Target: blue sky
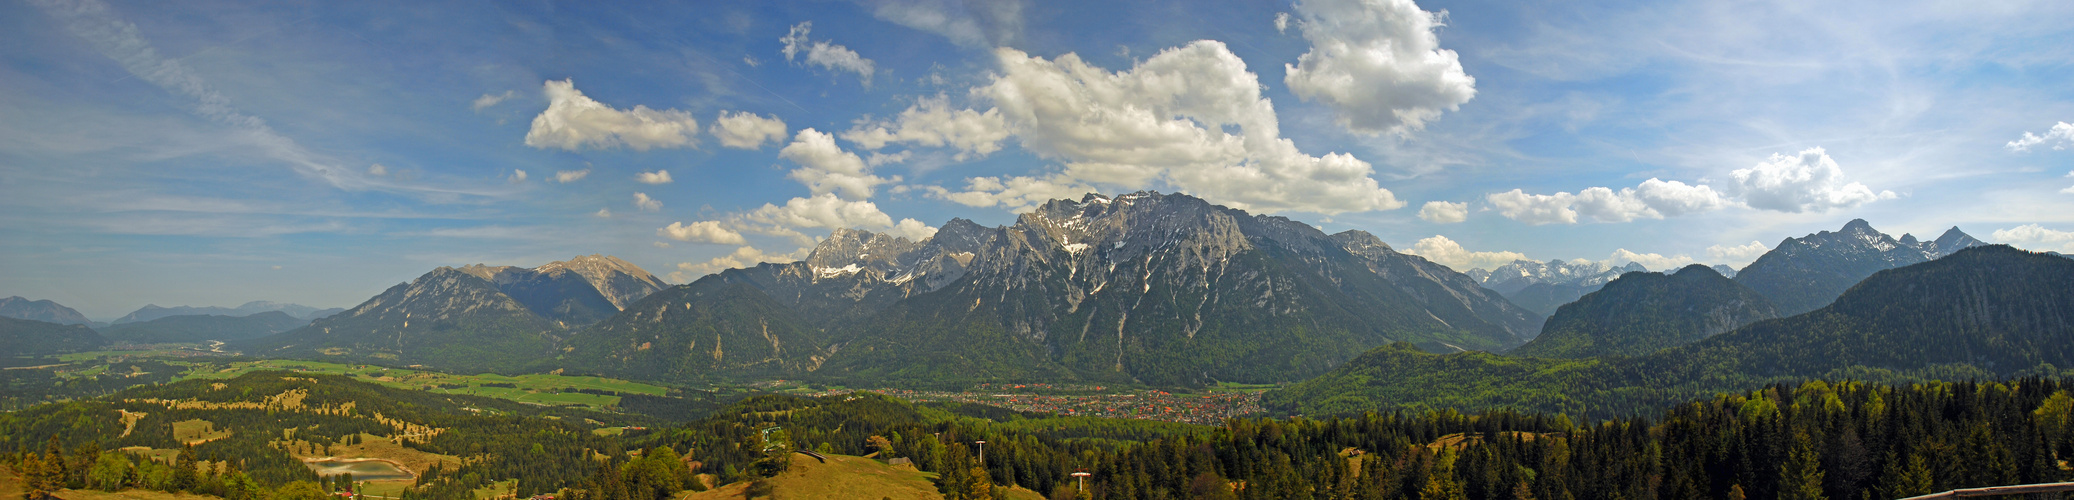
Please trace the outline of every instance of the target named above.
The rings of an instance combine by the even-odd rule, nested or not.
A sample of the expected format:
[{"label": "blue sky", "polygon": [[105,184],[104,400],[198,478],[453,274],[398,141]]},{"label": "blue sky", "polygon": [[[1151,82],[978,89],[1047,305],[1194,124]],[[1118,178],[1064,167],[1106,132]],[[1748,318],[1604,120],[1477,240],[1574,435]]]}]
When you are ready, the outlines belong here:
[{"label": "blue sky", "polygon": [[2074,8],[2069,2],[1460,2],[1399,0],[1271,2],[1046,2],[923,0],[595,5],[572,3],[188,2],[0,1],[0,294],[53,299],[101,319],[156,305],[231,305],[259,299],[346,307],[439,265],[543,263],[589,253],[616,254],[676,283],[725,267],[792,258],[837,226],[924,236],[953,216],[997,226],[1041,199],[1153,189],[1303,220],[1333,232],[1357,228],[1461,270],[1516,258],[1639,261],[1655,269],[1690,262],[1744,264],[1778,241],[1864,218],[1883,231],[1931,237],[1954,225],[1980,238],[2040,250],[2074,251],[2074,111]]}]

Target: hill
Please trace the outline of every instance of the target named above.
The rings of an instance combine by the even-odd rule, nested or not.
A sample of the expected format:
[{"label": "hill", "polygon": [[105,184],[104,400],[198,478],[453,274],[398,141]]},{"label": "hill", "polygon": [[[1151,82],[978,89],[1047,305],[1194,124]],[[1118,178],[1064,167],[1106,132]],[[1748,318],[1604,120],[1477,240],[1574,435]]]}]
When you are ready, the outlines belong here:
[{"label": "hill", "polygon": [[1781,315],[1793,315],[1813,310],[1828,304],[1854,285],[1878,271],[1938,259],[1963,249],[1986,244],[1953,227],[1935,240],[1924,242],[1906,234],[1897,239],[1875,230],[1864,219],[1854,219],[1836,232],[1824,231],[1799,238],[1787,238],[1739,272],[1734,279],[1771,300]]},{"label": "hill", "polygon": [[1326,375],[1263,395],[1263,405],[1273,410],[1309,414],[1330,414],[1401,408],[1518,408],[1602,417],[1623,416],[1713,392],[1753,387],[1777,381],[1851,377],[1863,380],[1892,381],[2005,377],[2029,373],[2055,373],[2074,362],[2074,261],[1997,245],[1966,249],[1942,259],[1876,273],[1823,309],[1796,316],[1759,322],[1688,345],[1636,357],[1564,360],[1471,353],[1432,356],[1402,344],[1372,350]]},{"label": "hill", "polygon": [[1765,298],[1705,266],[1694,264],[1671,273],[1630,272],[1572,303],[1563,306],[1545,325],[1541,336],[1507,353],[1511,355],[1553,358],[1581,358],[1599,356],[1633,356],[1690,343],[1761,320],[1777,317],[1775,310]]},{"label": "hill", "polygon": [[108,344],[108,340],[94,330],[82,325],[67,325],[8,317],[0,317],[0,357],[15,357],[42,356],[89,350]]},{"label": "hill", "polygon": [[[924,500],[945,498],[933,482],[938,474],[921,472],[910,465],[892,466],[869,458],[825,453],[826,462],[803,454],[791,455],[788,469],[773,477],[724,485],[685,496],[683,500],[713,500],[749,498],[748,491],[757,483],[756,489],[765,493],[754,497],[778,500],[796,499],[803,500],[852,498],[889,498],[899,500]],[[1007,498],[1022,500],[1042,500],[1043,496],[1027,489],[1017,489]]]},{"label": "hill", "polygon": [[0,298],[0,317],[30,320],[61,324],[98,326],[93,322],[75,310],[49,300],[31,300],[16,296]]},{"label": "hill", "polygon": [[114,325],[103,329],[102,333],[113,341],[132,343],[190,343],[214,340],[223,341],[244,340],[280,333],[310,323],[281,311],[269,311],[246,316],[198,315],[164,317],[147,321]]},{"label": "hill", "polygon": [[572,336],[560,363],[574,372],[687,381],[722,375],[743,376],[775,376],[813,371],[827,355],[821,333],[802,322],[806,319],[747,283],[731,282],[719,275],[710,275],[695,282],[649,295],[626,311]]}]

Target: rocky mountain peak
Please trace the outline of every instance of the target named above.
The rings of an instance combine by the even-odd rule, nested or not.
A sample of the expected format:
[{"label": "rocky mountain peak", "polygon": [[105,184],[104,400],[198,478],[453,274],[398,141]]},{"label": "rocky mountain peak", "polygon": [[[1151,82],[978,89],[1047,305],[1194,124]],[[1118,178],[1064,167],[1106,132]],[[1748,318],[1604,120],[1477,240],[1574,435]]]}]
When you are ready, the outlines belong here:
[{"label": "rocky mountain peak", "polygon": [[864,269],[870,269],[885,273],[904,267],[905,261],[920,245],[902,237],[862,230],[839,228],[818,244],[805,260],[807,265],[819,271],[832,271],[840,270],[851,273]]},{"label": "rocky mountain peak", "polygon": [[1958,227],[1954,226],[1930,243],[1926,250],[1933,252],[1939,257],[1952,254],[1962,249],[1967,248],[1986,245],[1987,244],[1961,231]]}]

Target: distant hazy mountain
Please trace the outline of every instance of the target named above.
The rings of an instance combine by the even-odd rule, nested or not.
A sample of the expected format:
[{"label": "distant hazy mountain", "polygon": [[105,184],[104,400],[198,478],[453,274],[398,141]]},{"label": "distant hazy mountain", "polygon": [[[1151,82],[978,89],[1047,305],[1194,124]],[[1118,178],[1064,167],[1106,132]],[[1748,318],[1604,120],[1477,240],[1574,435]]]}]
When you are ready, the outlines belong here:
[{"label": "distant hazy mountain", "polygon": [[1908,234],[1896,239],[1875,230],[1863,219],[1855,219],[1836,232],[1825,231],[1798,238],[1788,238],[1739,272],[1735,280],[1771,299],[1781,315],[1792,315],[1813,310],[1828,304],[1846,290],[1875,272],[1937,259],[1962,249],[1985,244],[1953,227],[1934,241],[1922,242]]},{"label": "distant hazy mountain", "polygon": [[1644,354],[1663,348],[1687,344],[1761,320],[1778,317],[1773,307],[1766,298],[1705,266],[1694,264],[1670,274],[1646,272],[1630,272],[1576,301],[1562,306],[1545,324],[1542,335],[1512,351],[1511,355],[1556,358],[1576,358],[1613,355],[1628,356]]},{"label": "distant hazy mountain", "polygon": [[1711,266],[1711,269],[1725,277],[1732,279],[1739,273],[1736,268],[1723,264],[1718,264]]},{"label": "distant hazy mountain", "polygon": [[1468,412],[1499,408],[1611,417],[1692,397],[1760,387],[1768,383],[1820,377],[1893,383],[1928,379],[1997,378],[2029,373],[2059,373],[2060,367],[2074,366],[2074,261],[1997,245],[1967,248],[1940,259],[1876,272],[1823,308],[1797,316],[1761,321],[1693,343],[1635,357],[1564,360],[1497,356],[1486,353],[1428,355],[1403,344],[1375,349],[1326,375],[1263,395],[1263,404],[1271,409],[1316,415],[1452,407]]},{"label": "distant hazy mountain", "polygon": [[1513,304],[1543,316],[1554,314],[1558,308],[1598,289],[1606,283],[1627,272],[1646,272],[1646,268],[1633,262],[1617,267],[1589,261],[1569,262],[1554,260],[1543,262],[1519,260],[1489,271],[1473,270],[1468,274],[1484,287],[1496,291]]},{"label": "distant hazy mountain", "polygon": [[0,317],[0,357],[39,356],[91,350],[109,343],[106,339],[92,329],[82,325],[68,325],[9,317]]},{"label": "distant hazy mountain", "polygon": [[4,317],[72,325],[90,325],[95,323],[85,317],[77,311],[49,300],[31,300],[16,296],[0,299],[0,317]]},{"label": "distant hazy mountain", "polygon": [[308,320],[295,317],[283,311],[269,311],[245,316],[195,315],[165,317],[143,322],[122,324],[104,328],[101,333],[111,341],[135,343],[187,343],[213,340],[228,341],[251,339],[283,332],[308,324]]},{"label": "distant hazy mountain", "polygon": [[[475,265],[460,268],[440,267],[408,283],[399,284],[350,310],[318,319],[295,330],[236,344],[252,355],[385,360],[393,363],[422,364],[445,369],[511,371],[548,363],[573,329],[620,312],[611,297],[632,301],[649,294],[640,290],[661,288],[661,283],[644,270],[611,256],[587,256],[534,268]],[[611,288],[613,293],[601,292],[596,286]]]},{"label": "distant hazy mountain", "polygon": [[308,321],[327,317],[348,310],[344,308],[328,308],[319,310],[300,316],[301,319]]},{"label": "distant hazy mountain", "polygon": [[311,319],[322,311],[338,311],[343,309],[323,309],[297,304],[266,301],[252,301],[234,308],[210,306],[186,306],[164,307],[153,305],[147,305],[129,314],[115,320],[110,324],[115,325],[143,322],[174,316],[225,316],[242,317],[270,311],[279,311],[296,318]]}]

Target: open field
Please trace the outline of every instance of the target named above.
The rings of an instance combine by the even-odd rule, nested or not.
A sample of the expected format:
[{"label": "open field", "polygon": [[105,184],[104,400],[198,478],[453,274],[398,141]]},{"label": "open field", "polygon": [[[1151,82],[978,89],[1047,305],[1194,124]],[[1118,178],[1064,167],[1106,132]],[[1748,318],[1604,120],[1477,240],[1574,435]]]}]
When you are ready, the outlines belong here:
[{"label": "open field", "polygon": [[[919,471],[910,466],[890,466],[869,458],[841,455],[827,455],[829,461],[825,464],[807,455],[793,454],[790,469],[780,475],[763,480],[771,487],[771,496],[757,498],[787,499],[888,498],[899,500],[930,500],[943,498],[932,481],[938,474]],[[705,492],[687,493],[679,498],[688,500],[712,500],[744,498],[750,482],[740,482],[713,488]],[[1017,488],[1010,491],[1009,498],[1020,500],[1042,500],[1043,496],[1027,489]]]},{"label": "open field", "polygon": [[396,388],[422,390],[438,393],[475,395],[543,405],[601,408],[616,405],[621,398],[610,393],[662,396],[668,392],[663,387],[616,379],[540,374],[510,376],[493,374],[462,375],[365,365],[289,360],[263,360],[231,363],[227,367],[213,364],[198,364],[181,378],[227,379],[255,370],[280,370],[352,376],[369,382]]}]

